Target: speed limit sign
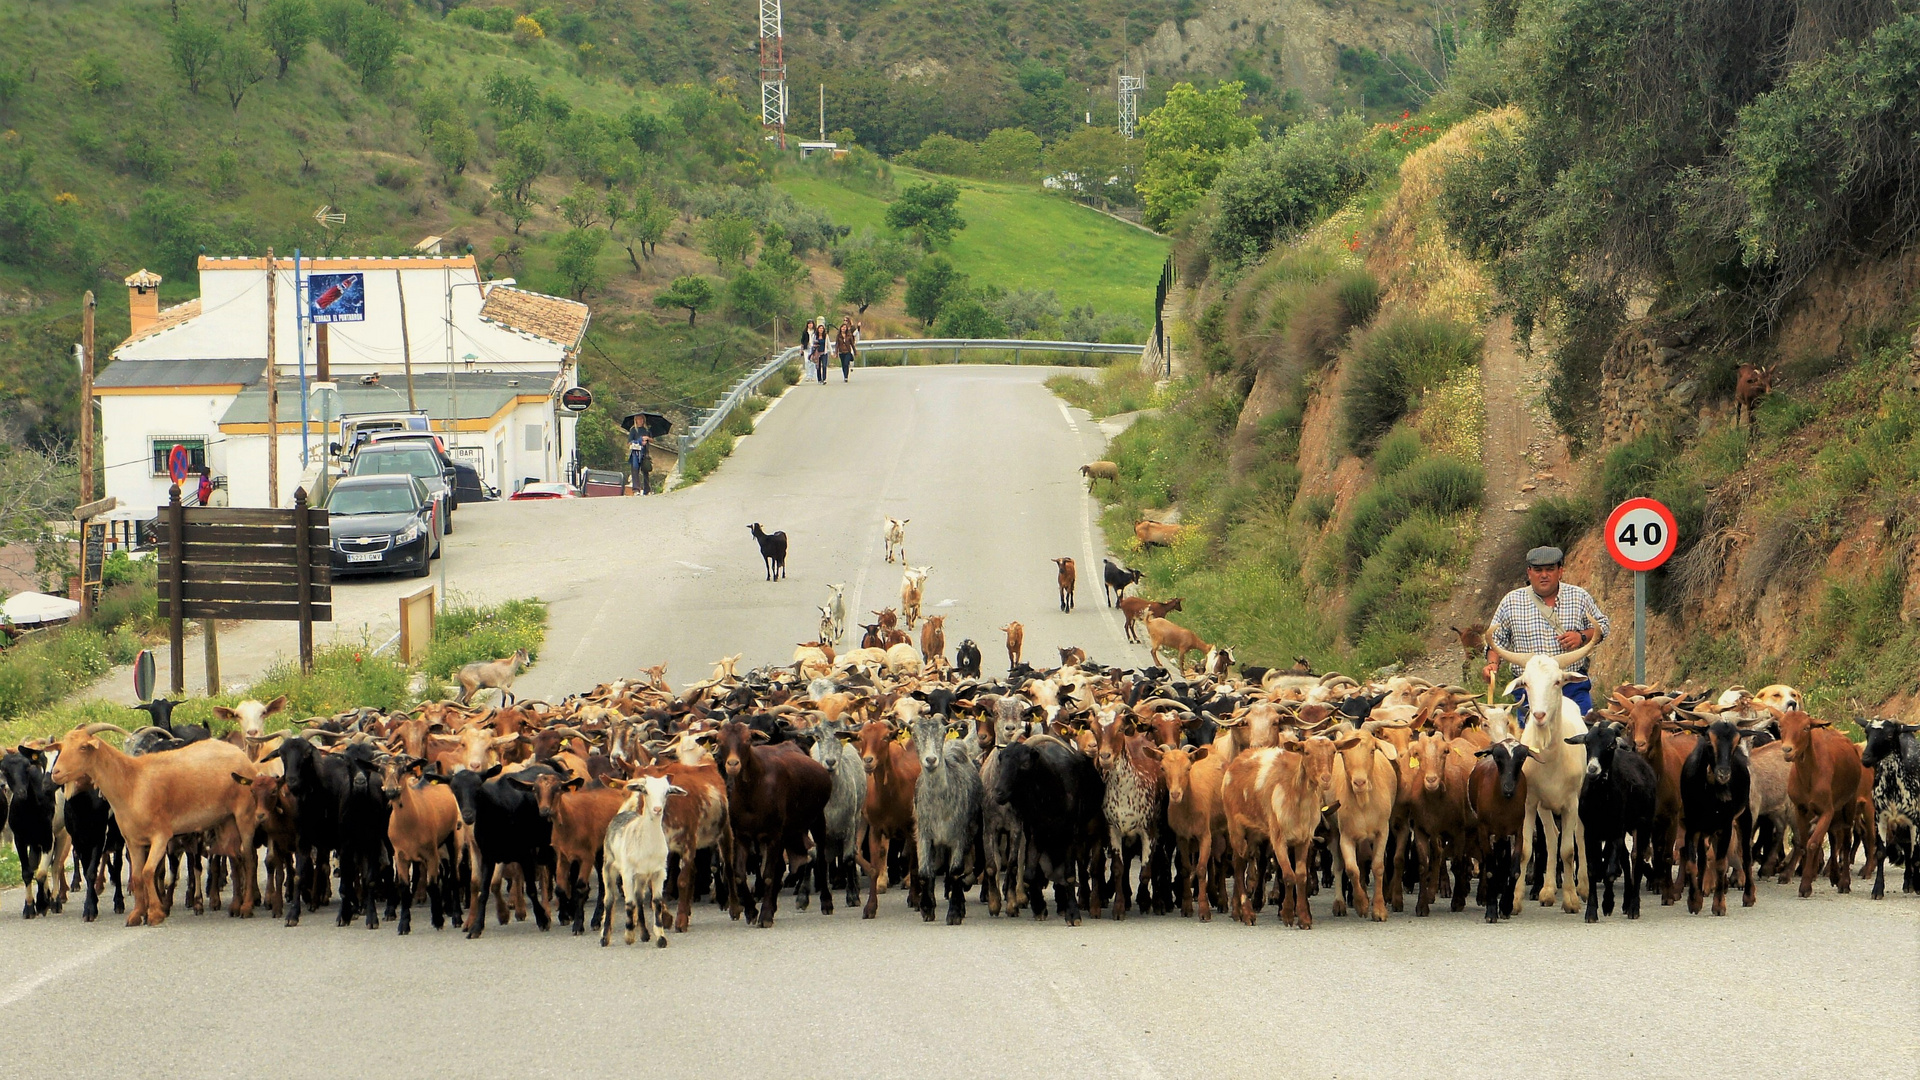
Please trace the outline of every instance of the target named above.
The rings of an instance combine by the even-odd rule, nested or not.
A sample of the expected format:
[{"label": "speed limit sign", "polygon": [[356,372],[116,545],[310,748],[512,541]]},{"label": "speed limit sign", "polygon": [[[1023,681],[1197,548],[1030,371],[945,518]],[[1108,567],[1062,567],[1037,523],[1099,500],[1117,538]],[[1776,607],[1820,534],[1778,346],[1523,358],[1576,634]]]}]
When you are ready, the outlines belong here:
[{"label": "speed limit sign", "polygon": [[1614,560],[1625,569],[1642,572],[1658,568],[1673,554],[1678,539],[1674,516],[1662,503],[1650,498],[1639,497],[1627,500],[1614,509],[1607,519],[1605,530],[1607,550]]}]

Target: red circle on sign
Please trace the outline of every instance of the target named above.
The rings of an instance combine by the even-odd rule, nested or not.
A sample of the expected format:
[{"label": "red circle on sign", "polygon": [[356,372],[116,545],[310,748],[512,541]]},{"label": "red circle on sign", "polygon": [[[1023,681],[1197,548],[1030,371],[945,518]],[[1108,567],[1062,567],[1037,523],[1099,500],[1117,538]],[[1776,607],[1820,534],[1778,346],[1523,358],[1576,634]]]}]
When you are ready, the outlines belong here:
[{"label": "red circle on sign", "polygon": [[1659,501],[1642,496],[1624,501],[1610,513],[1605,526],[1605,537],[1608,553],[1621,567],[1636,571],[1649,571],[1661,566],[1677,548],[1677,526],[1672,512]]},{"label": "red circle on sign", "polygon": [[169,453],[168,462],[168,473],[174,483],[182,483],[186,479],[190,466],[190,458],[186,447],[180,444],[175,444]]},{"label": "red circle on sign", "polygon": [[589,408],[593,402],[592,392],[583,386],[573,386],[562,392],[561,399],[562,406],[572,412],[582,412]]}]

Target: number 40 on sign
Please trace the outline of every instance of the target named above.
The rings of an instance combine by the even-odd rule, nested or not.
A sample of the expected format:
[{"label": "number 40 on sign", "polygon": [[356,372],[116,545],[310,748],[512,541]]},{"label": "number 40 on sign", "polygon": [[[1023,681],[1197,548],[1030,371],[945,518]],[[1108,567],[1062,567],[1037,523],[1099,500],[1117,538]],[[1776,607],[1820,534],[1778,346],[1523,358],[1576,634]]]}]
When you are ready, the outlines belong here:
[{"label": "number 40 on sign", "polygon": [[1677,530],[1672,512],[1655,499],[1640,497],[1624,501],[1609,514],[1605,527],[1605,541],[1608,552],[1619,565],[1635,572],[1634,676],[1636,683],[1645,683],[1646,572],[1659,567],[1671,557],[1677,545]]}]

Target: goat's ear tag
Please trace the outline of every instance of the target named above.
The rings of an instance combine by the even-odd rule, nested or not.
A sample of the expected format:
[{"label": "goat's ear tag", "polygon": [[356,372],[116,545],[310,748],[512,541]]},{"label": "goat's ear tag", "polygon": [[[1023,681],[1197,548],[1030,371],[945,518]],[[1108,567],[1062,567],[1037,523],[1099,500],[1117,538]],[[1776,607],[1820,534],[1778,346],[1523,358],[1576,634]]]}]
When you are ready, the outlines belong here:
[{"label": "goat's ear tag", "polygon": [[1409,767],[1417,770],[1420,766],[1420,758],[1416,755],[1410,756]]}]

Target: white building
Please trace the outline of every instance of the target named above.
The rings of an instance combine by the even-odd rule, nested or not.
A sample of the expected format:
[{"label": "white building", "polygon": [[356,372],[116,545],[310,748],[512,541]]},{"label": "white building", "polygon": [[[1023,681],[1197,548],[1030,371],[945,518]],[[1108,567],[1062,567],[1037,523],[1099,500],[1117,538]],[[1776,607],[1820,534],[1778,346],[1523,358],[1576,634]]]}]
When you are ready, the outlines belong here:
[{"label": "white building", "polygon": [[[512,288],[510,282],[481,282],[473,257],[302,259],[297,272],[304,292],[310,274],[360,273],[364,288],[364,321],[300,324],[294,259],[277,258],[271,275],[265,259],[200,258],[200,298],[163,310],[158,308],[159,277],[144,270],[128,278],[133,331],[97,378],[106,489],[132,517],[146,517],[168,500],[167,456],[175,444],[186,447],[196,472],[203,462],[225,480],[231,506],[269,506],[268,332],[269,281],[273,294],[278,443],[278,506],[290,506],[295,488],[316,473],[330,438],[323,416],[380,411],[424,410],[455,456],[478,469],[485,482],[509,492],[528,479],[565,480],[575,450],[573,415],[559,406],[559,393],[577,384],[579,351],[590,317],[585,304]],[[302,385],[319,380],[324,336],[326,377],[339,387],[338,395],[308,394],[303,402]]]}]

